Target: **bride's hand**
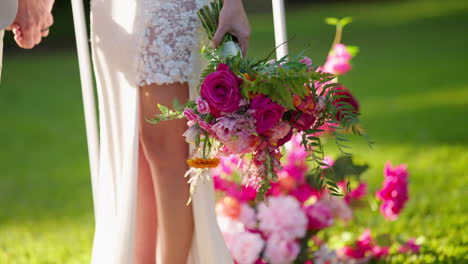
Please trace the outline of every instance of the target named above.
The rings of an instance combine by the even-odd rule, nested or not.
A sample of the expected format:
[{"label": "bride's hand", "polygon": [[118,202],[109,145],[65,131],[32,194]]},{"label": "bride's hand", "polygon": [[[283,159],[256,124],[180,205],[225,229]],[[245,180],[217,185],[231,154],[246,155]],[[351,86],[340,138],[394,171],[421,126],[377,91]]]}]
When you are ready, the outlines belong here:
[{"label": "bride's hand", "polygon": [[215,48],[219,46],[225,34],[230,33],[238,39],[240,47],[244,56],[245,56],[247,52],[250,35],[250,26],[241,0],[224,0],[224,4],[221,10],[219,18],[219,25],[217,30],[213,38],[213,45]]}]

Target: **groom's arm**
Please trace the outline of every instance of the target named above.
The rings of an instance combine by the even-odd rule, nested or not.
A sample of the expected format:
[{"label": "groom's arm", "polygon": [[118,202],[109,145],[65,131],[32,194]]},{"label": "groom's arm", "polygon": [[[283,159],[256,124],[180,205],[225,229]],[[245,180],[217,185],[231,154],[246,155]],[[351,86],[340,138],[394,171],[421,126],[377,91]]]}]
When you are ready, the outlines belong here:
[{"label": "groom's arm", "polygon": [[54,0],[18,0],[18,13],[10,29],[14,30],[16,43],[21,47],[26,49],[30,49],[39,44],[44,36],[45,38],[49,33],[49,29],[53,22],[52,9]]}]

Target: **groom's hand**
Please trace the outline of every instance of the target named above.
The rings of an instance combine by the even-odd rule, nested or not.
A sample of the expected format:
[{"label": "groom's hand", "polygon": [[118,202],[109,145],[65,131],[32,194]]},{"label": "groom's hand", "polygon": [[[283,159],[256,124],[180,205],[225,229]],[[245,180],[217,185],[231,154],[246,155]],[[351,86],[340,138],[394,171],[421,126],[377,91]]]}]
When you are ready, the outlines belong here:
[{"label": "groom's hand", "polygon": [[47,37],[49,33],[49,29],[53,23],[52,9],[54,0],[18,0],[18,12],[14,22],[9,29],[12,30],[15,35],[15,40],[20,48],[30,49],[39,44],[43,37]]}]

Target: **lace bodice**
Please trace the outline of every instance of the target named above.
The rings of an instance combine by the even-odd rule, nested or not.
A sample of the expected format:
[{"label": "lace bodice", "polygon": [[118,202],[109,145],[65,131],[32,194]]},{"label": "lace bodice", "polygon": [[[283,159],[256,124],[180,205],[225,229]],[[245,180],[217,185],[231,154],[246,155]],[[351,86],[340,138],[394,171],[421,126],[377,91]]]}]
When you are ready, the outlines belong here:
[{"label": "lace bodice", "polygon": [[139,85],[148,85],[154,83],[159,83],[188,82],[193,71],[192,67],[193,63],[192,61],[193,53],[200,51],[193,48],[197,46],[200,24],[196,11],[204,4],[202,0],[145,0],[144,23],[144,29],[141,42],[138,72],[138,77]]}]

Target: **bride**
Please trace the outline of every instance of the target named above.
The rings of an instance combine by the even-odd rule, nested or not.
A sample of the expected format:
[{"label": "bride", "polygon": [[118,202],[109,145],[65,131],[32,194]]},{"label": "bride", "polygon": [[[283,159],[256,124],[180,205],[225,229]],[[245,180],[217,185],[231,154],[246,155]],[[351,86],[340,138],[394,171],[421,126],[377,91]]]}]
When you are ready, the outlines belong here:
[{"label": "bride", "polygon": [[[92,263],[99,264],[145,264],[149,263],[168,264],[190,263],[199,264],[223,264],[232,262],[217,225],[214,210],[214,195],[212,182],[199,185],[190,206],[186,205],[189,194],[187,181],[183,176],[187,168],[188,147],[182,136],[187,126],[183,121],[174,121],[153,125],[145,121],[157,114],[157,104],[172,105],[174,99],[184,102],[194,95],[203,66],[199,51],[206,40],[196,13],[198,9],[207,4],[208,0],[92,0],[91,5],[91,41],[95,74],[98,90],[100,129],[100,162],[99,175],[94,184],[96,227],[93,249]],[[242,51],[246,52],[250,29],[241,0],[226,0],[220,15],[219,27],[212,44],[216,46],[227,32],[238,37]]]}]

